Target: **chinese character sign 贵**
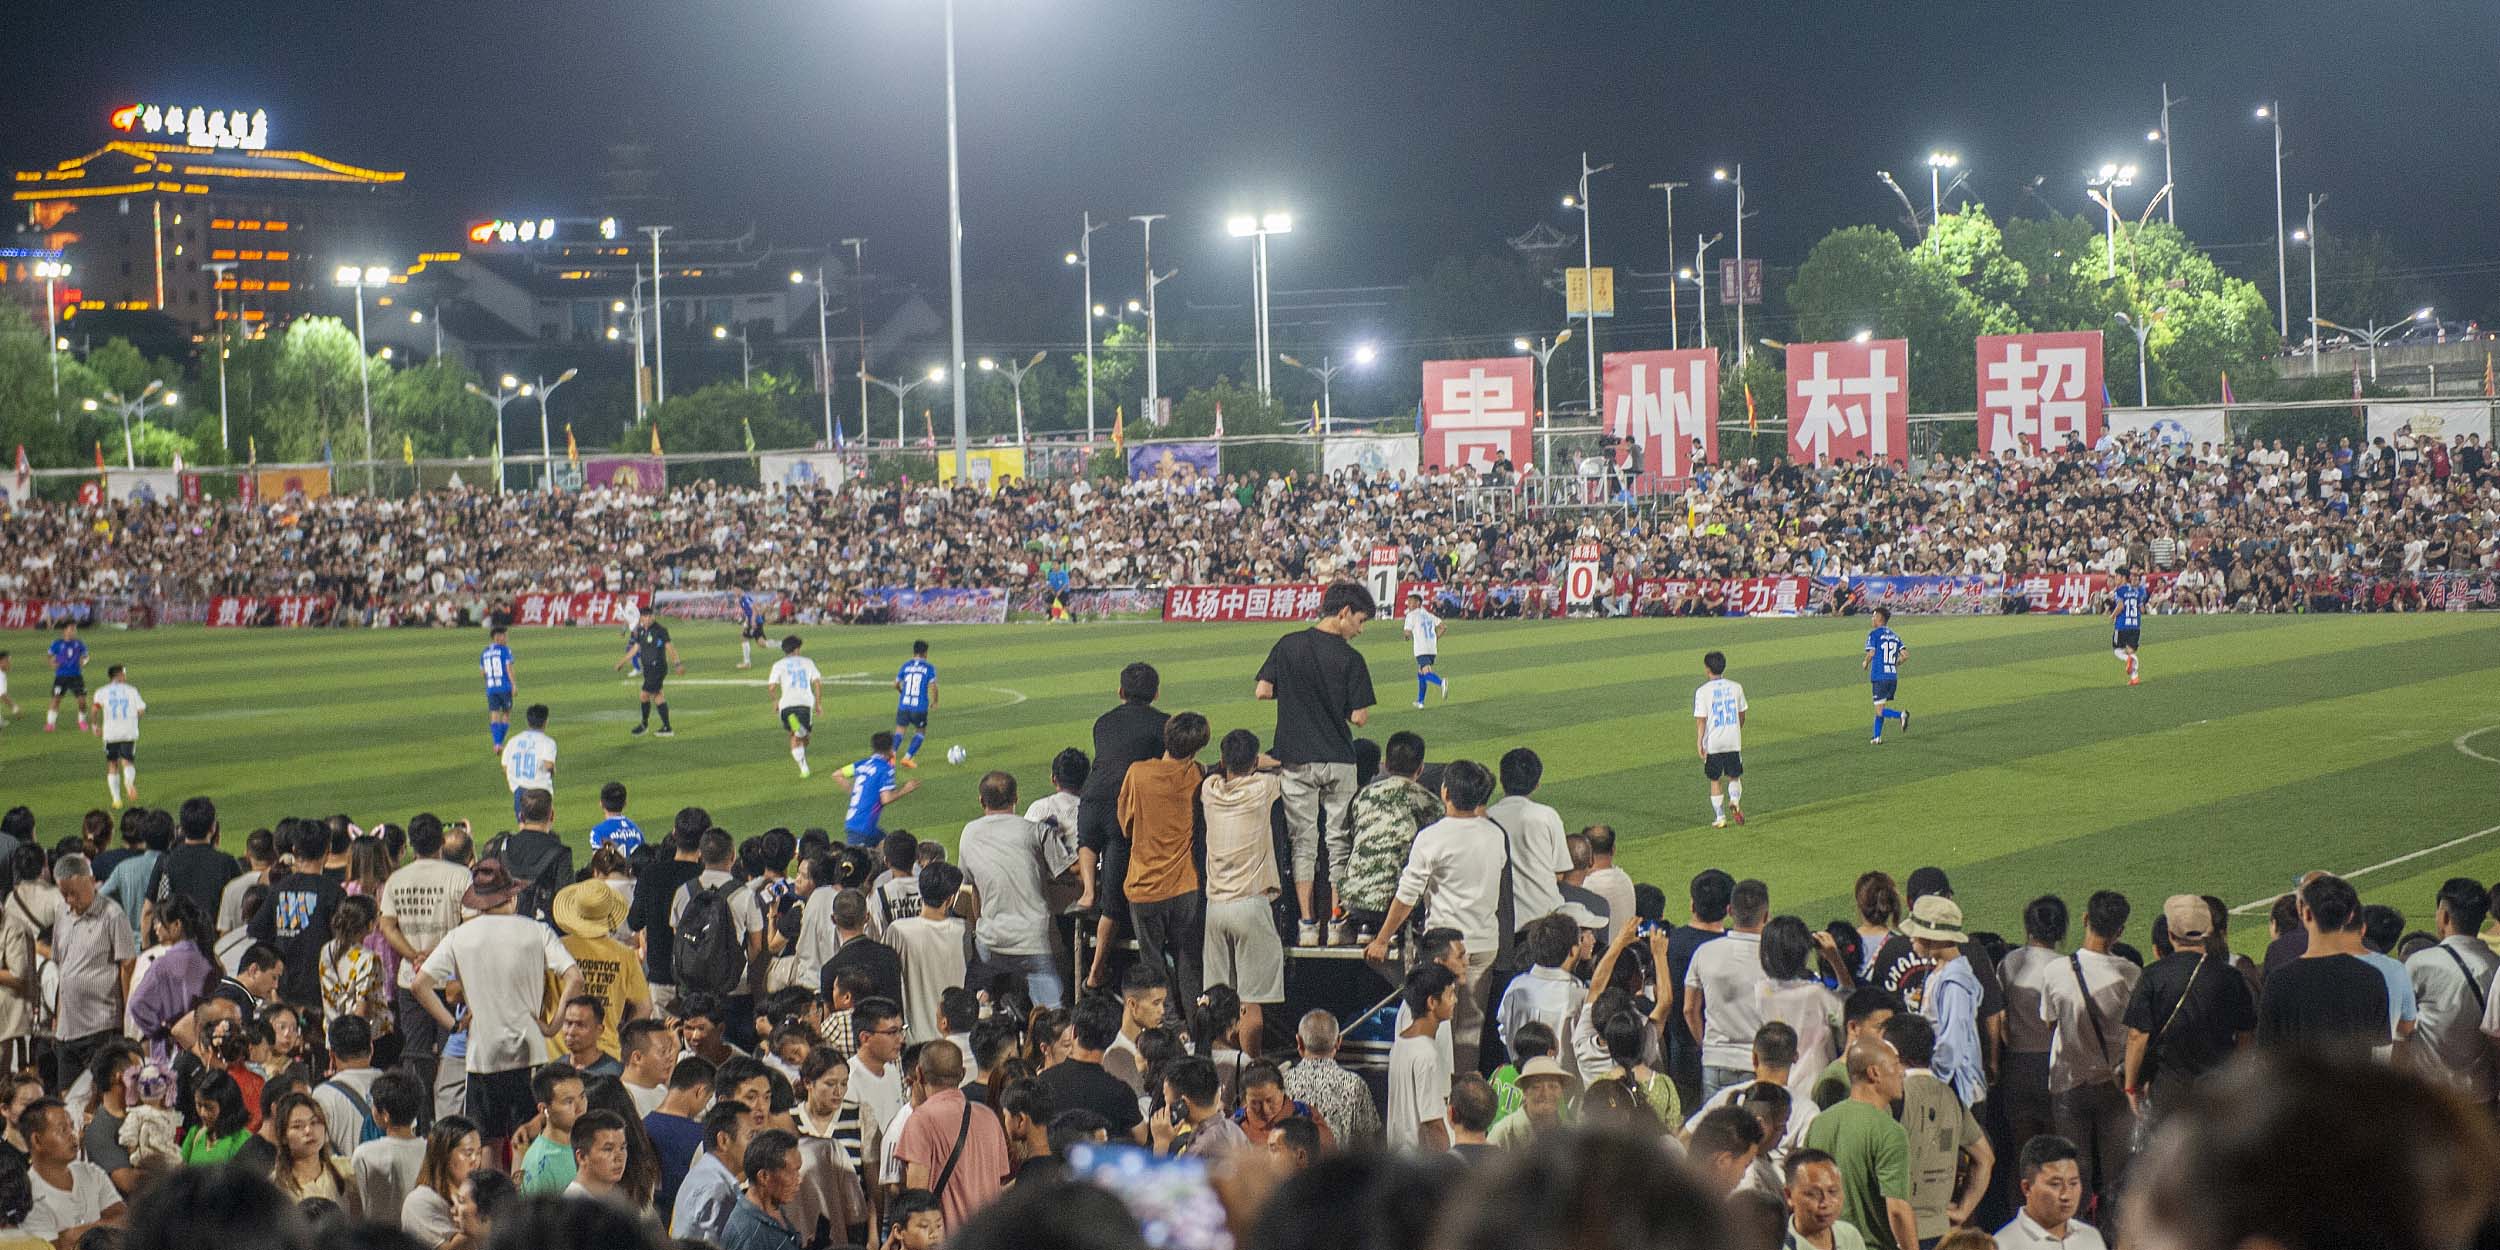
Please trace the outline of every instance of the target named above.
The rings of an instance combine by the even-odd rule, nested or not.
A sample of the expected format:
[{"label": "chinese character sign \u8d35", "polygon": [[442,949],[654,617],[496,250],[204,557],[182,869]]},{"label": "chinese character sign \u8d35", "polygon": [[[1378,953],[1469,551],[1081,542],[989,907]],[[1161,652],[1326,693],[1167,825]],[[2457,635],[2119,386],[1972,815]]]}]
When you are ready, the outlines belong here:
[{"label": "chinese character sign \u8d35", "polygon": [[1719,380],[1717,353],[1709,349],[1606,353],[1602,370],[1607,431],[1638,449],[1645,478],[1678,485],[1690,477],[1696,466],[1695,443],[1700,443],[1699,462],[1715,462],[1718,457],[1717,419]]},{"label": "chinese character sign \u8d35", "polygon": [[2053,450],[2064,445],[2070,435],[2088,447],[2100,440],[2104,422],[2104,386],[2102,334],[2096,331],[1981,336],[1977,340],[1978,417],[1982,451],[2001,456]]},{"label": "chinese character sign \u8d35", "polygon": [[1423,424],[1424,460],[1430,465],[1453,467],[1468,464],[1484,467],[1505,456],[1516,466],[1532,460],[1529,435],[1532,424],[1533,359],[1522,357],[1423,362]]},{"label": "chinese character sign \u8d35", "polygon": [[1786,353],[1791,458],[1802,464],[1868,459],[1904,462],[1907,456],[1907,341],[1887,340],[1791,344]]}]

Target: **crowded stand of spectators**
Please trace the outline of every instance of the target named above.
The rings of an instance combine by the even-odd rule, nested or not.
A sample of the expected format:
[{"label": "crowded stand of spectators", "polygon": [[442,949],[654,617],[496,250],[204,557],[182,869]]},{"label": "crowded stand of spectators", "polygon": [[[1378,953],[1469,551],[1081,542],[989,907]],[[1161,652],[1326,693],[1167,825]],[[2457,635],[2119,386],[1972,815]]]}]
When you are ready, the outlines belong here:
[{"label": "crowded stand of spectators", "polygon": [[[1859,875],[1848,915],[1802,916],[1724,844],[1653,883],[1618,867],[1616,830],[1574,822],[1540,798],[1543,761],[1524,745],[1491,762],[1433,759],[1420,735],[1354,738],[1371,682],[1346,633],[1374,608],[1359,585],[1330,588],[1317,626],[1281,638],[1256,679],[1280,707],[1272,735],[1158,708],[1159,674],[1141,662],[1119,673],[1120,702],[1035,778],[988,772],[953,846],[903,831],[729,830],[689,805],[645,837],[624,784],[604,785],[586,862],[567,839],[592,817],[527,788],[503,833],[418,811],[282,819],[237,839],[205,796],[166,811],[0,814],[0,1046],[10,1078],[0,1135],[0,1247],[475,1250],[1248,1247],[1254,1250],[1705,1250],[2104,1247],[2450,1250],[2483,1241],[2499,1187],[2495,890],[2468,878],[2366,904],[2350,881],[2312,873],[2272,904],[2262,961],[2233,953],[2230,908],[2191,881],[2151,898],[2071,882],[1981,920],[1938,867]],[[1294,950],[1358,947],[1397,1010],[1284,1013]]]},{"label": "crowded stand of spectators", "polygon": [[1661,592],[1663,582],[1752,577],[2155,572],[2157,607],[2179,611],[2419,608],[2421,574],[2500,574],[2500,470],[2479,434],[2421,440],[2406,432],[2366,444],[2153,446],[2126,435],[2033,458],[1943,457],[1915,473],[1887,466],[1738,463],[1706,467],[1688,487],[1641,508],[1525,507],[1513,467],[1376,476],[1235,476],[1189,482],[1013,482],[998,490],[854,482],[796,493],[699,483],[659,496],[438,491],[402,498],[15,507],[0,538],[0,599],[45,601],[128,596],[141,605],[224,596],[334,596],[340,625],[459,624],[528,592],[744,591],[780,597],[796,620],[879,621],[885,588],[983,587],[1027,594],[1170,585],[1320,583],[1359,574],[1377,544],[1402,548],[1407,576],[1445,585],[1445,613],[1491,617],[1545,611],[1571,546],[1592,541],[1603,551],[1602,611],[1659,614],[1712,611],[1706,588]]}]

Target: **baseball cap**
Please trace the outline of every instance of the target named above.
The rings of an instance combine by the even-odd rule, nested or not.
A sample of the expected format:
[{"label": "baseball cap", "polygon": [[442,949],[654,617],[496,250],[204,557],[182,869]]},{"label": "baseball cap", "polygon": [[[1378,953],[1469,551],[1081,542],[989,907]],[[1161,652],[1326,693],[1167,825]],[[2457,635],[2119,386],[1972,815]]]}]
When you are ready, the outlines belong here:
[{"label": "baseball cap", "polygon": [[2167,927],[2173,940],[2200,940],[2210,935],[2212,928],[2211,910],[2201,897],[2189,894],[2179,894],[2171,897],[2164,902],[2163,912]]}]

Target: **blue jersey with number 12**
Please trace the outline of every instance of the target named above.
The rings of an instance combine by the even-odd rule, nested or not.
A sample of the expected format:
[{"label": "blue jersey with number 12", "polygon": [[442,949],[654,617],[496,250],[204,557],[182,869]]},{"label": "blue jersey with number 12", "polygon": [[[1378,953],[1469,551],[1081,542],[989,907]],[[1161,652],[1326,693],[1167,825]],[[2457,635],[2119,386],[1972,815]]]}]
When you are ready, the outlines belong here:
[{"label": "blue jersey with number 12", "polygon": [[930,706],[930,693],[935,681],[935,667],[924,659],[913,658],[902,665],[898,672],[899,699],[898,706],[901,711],[915,713],[926,713]]},{"label": "blue jersey with number 12", "polygon": [[2115,628],[2121,630],[2139,630],[2147,593],[2143,587],[2130,584],[2118,587],[2113,593],[2116,605]]},{"label": "blue jersey with number 12", "polygon": [[498,643],[489,645],[482,651],[480,665],[484,678],[486,694],[511,694],[514,689],[512,673],[512,653],[507,645]]},{"label": "blue jersey with number 12", "polygon": [[1900,659],[1906,647],[1898,635],[1887,626],[1870,629],[1865,647],[1870,657],[1869,674],[1872,681],[1887,681],[1897,679]]},{"label": "blue jersey with number 12", "polygon": [[868,833],[876,831],[884,802],[885,791],[894,785],[895,765],[884,757],[872,755],[855,762],[851,767],[852,789],[845,820],[845,831],[851,833]]}]

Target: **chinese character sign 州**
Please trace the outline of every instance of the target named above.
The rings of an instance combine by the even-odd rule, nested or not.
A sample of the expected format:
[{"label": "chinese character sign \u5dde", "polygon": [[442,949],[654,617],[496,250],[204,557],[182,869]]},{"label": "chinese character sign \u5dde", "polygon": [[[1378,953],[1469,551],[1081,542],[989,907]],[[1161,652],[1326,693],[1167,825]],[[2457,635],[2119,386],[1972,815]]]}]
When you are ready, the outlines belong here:
[{"label": "chinese character sign \u5dde", "polygon": [[1791,344],[1785,353],[1791,458],[1802,464],[1871,459],[1905,462],[1907,457],[1907,341],[1905,339]]},{"label": "chinese character sign \u5dde", "polygon": [[1980,449],[1993,455],[2004,456],[2057,449],[2072,436],[2088,448],[2102,437],[2105,404],[2103,338],[2099,330],[1978,337],[1976,342]]},{"label": "chinese character sign \u5dde", "polygon": [[1719,385],[1717,352],[1698,348],[1694,350],[1606,353],[1602,370],[1607,431],[1636,448],[1645,478],[1678,485],[1690,477],[1697,463],[1715,463],[1718,457],[1717,413]]},{"label": "chinese character sign \u5dde", "polygon": [[1489,466],[1497,458],[1507,457],[1516,467],[1532,460],[1529,435],[1533,422],[1533,359],[1526,357],[1423,362],[1422,431],[1426,466],[1455,467],[1461,465]]}]

